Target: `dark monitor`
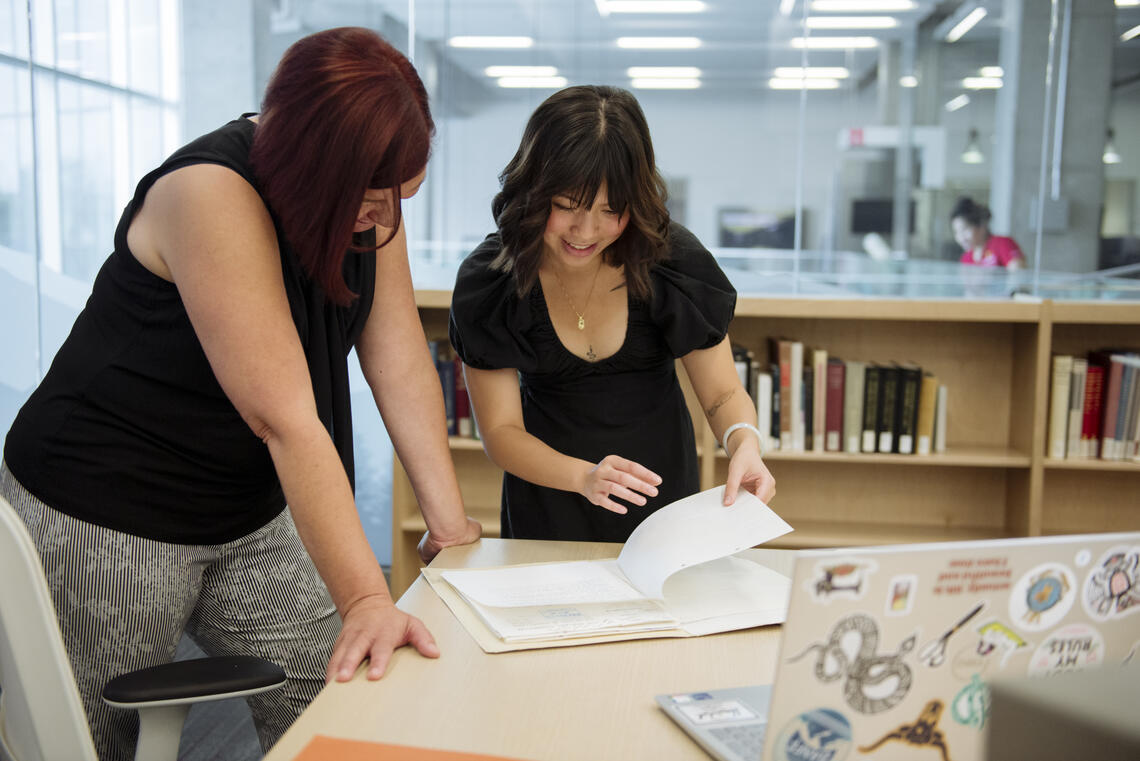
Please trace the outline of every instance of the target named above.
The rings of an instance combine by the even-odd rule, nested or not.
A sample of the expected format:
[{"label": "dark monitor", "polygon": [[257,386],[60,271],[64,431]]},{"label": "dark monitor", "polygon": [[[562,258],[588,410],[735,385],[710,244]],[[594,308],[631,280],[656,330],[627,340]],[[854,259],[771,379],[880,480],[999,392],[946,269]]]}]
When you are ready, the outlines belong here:
[{"label": "dark monitor", "polygon": [[[873,233],[888,234],[893,232],[893,199],[859,199],[852,201],[850,232],[854,234],[862,234]],[[909,204],[909,233],[913,234],[915,230],[915,203],[912,199]]]}]

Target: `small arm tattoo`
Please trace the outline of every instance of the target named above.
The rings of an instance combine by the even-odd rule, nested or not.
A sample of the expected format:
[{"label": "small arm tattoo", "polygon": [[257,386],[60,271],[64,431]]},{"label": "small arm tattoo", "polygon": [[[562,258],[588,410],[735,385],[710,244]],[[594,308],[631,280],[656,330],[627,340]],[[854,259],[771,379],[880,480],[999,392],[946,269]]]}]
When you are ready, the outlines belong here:
[{"label": "small arm tattoo", "polygon": [[715,401],[712,406],[705,411],[707,417],[711,420],[719,409],[726,403],[728,402],[735,392],[730,390]]}]

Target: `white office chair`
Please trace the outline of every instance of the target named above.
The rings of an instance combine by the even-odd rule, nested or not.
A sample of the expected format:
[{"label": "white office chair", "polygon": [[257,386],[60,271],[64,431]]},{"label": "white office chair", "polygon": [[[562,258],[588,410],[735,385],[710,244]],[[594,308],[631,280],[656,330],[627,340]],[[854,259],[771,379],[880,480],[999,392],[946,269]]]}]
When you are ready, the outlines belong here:
[{"label": "white office chair", "polygon": [[[20,518],[7,501],[0,496],[0,758],[10,761],[98,761],[38,554]],[[250,695],[281,687],[287,678],[278,665],[253,657],[221,657],[176,662],[123,675],[108,683],[102,695],[110,705],[139,710],[140,734],[135,761],[175,761],[183,723],[191,703]]]}]

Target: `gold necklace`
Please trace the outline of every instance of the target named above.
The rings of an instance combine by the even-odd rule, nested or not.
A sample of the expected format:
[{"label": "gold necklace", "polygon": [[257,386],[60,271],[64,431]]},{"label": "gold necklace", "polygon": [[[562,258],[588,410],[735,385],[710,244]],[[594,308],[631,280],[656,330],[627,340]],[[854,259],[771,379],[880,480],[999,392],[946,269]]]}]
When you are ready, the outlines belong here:
[{"label": "gold necklace", "polygon": [[554,275],[565,298],[573,311],[577,316],[577,328],[581,331],[585,329],[585,324],[584,313],[587,308],[603,264],[599,262],[584,305],[582,313],[578,311],[573,302],[560,276],[555,268],[551,266],[551,271]]}]

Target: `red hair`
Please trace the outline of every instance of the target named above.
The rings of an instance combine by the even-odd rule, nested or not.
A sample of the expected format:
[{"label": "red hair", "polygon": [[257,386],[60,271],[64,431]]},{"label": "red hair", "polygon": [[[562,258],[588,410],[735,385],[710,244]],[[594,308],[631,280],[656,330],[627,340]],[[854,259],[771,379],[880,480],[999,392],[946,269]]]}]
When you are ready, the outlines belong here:
[{"label": "red hair", "polygon": [[331,302],[346,306],[356,295],[346,285],[342,272],[344,258],[352,246],[354,221],[368,187],[391,189],[396,217],[391,233],[378,247],[391,241],[401,217],[399,186],[416,176],[427,164],[434,127],[424,86],[409,60],[370,29],[347,27],[321,31],[298,40],[285,52],[267,87],[250,155],[252,167],[268,205],[274,211],[306,274],[320,285]]}]

